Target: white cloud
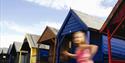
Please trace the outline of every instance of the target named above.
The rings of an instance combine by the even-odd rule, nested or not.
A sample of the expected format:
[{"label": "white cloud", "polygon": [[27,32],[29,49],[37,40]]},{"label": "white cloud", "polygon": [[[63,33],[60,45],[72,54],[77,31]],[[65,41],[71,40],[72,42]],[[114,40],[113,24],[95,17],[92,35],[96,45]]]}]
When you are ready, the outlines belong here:
[{"label": "white cloud", "polygon": [[28,33],[26,32],[31,33],[37,33],[38,31],[37,27],[41,28],[40,27],[40,25],[32,24],[22,25],[15,23],[17,22],[12,21],[8,21],[4,20],[3,22],[2,20],[2,25],[1,26],[2,28],[6,27],[6,28],[16,31],[14,32],[24,33]]},{"label": "white cloud", "polygon": [[[110,7],[105,8],[105,7],[101,5],[102,1],[103,0],[73,0],[73,4],[72,2],[71,7],[74,9],[76,9],[80,11],[84,12],[88,14],[97,16],[102,17],[107,17],[111,11],[113,7],[114,6]],[[110,4],[110,3],[109,2],[109,4]]]},{"label": "white cloud", "polygon": [[[61,23],[56,22],[52,21],[41,21],[38,23],[29,24],[23,25],[17,24],[16,22],[12,21],[8,21],[4,20],[3,22],[2,20],[0,24],[1,32],[4,31],[2,30],[6,28],[14,31],[18,33],[24,34],[27,33],[35,34],[39,34],[43,31],[46,26],[50,26],[58,29],[61,27]],[[41,32],[41,30],[42,30],[42,31]]]},{"label": "white cloud", "polygon": [[102,0],[101,3],[102,6],[106,7],[110,7],[114,6],[114,4],[119,0]]},{"label": "white cloud", "polygon": [[24,36],[23,35],[11,34],[6,34],[8,33],[0,35],[0,47],[9,47],[9,45],[13,43],[15,41],[22,42],[24,38]]},{"label": "white cloud", "polygon": [[[77,10],[87,13],[91,15],[93,15],[101,17],[107,17],[111,11],[113,7],[114,6],[106,7],[102,6],[104,5],[100,5],[104,2],[107,2],[107,0],[103,1],[105,0],[25,0],[31,2],[44,6],[57,9],[59,10],[64,9],[69,9],[70,7]],[[108,0],[109,4],[108,2],[107,5],[112,3],[114,1],[115,3],[113,5],[117,2],[116,1],[112,0]]]},{"label": "white cloud", "polygon": [[44,24],[43,27],[44,28],[46,27],[44,26],[49,26],[59,29],[60,28],[62,24],[58,22],[50,21],[41,21],[40,24]]},{"label": "white cloud", "polygon": [[59,10],[62,9],[69,9],[70,6],[69,5],[71,1],[72,0],[27,0],[25,1],[36,3],[36,4],[48,7],[54,8]]}]

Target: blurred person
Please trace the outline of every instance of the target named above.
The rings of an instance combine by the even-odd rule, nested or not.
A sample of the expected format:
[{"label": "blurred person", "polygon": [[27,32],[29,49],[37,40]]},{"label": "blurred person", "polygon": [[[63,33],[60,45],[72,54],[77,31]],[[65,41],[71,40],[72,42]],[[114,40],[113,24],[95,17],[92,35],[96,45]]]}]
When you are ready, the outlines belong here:
[{"label": "blurred person", "polygon": [[70,57],[71,60],[72,58],[73,63],[75,62],[76,63],[94,63],[92,59],[95,54],[96,54],[98,47],[99,46],[88,44],[87,45],[86,36],[86,32],[82,31],[77,31],[79,32],[74,32],[72,35],[72,39],[73,45],[75,49],[73,49],[74,51],[74,53],[71,53],[67,50],[63,50],[63,52],[62,53],[66,56]]}]

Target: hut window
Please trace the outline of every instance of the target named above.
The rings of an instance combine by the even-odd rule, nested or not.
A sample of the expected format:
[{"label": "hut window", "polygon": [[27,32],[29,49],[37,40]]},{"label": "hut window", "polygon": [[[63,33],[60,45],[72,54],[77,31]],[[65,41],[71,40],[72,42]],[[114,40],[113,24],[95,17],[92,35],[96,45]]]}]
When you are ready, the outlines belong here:
[{"label": "hut window", "polygon": [[45,44],[41,44],[41,48],[43,48],[49,50],[50,48],[50,46]]}]

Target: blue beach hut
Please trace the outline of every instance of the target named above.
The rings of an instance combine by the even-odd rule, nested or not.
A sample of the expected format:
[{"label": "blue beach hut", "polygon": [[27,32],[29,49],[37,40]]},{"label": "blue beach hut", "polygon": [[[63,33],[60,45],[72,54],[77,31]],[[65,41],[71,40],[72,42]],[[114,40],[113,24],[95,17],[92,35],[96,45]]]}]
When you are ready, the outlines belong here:
[{"label": "blue beach hut", "polygon": [[105,22],[101,19],[95,16],[92,16],[81,12],[73,9],[70,9],[70,10],[65,20],[58,33],[57,38],[57,42],[56,49],[57,47],[56,52],[57,56],[56,57],[56,63],[66,63],[64,62],[73,63],[77,63],[75,62],[69,61],[65,61],[66,58],[62,56],[65,56],[61,54],[61,49],[65,47],[64,45],[63,47],[63,44],[68,45],[70,50],[71,50],[72,53],[73,49],[72,49],[73,47],[70,41],[71,35],[71,33],[78,31],[81,31],[82,30],[87,32],[88,40],[88,41],[90,44],[94,44],[98,46],[99,48],[97,53],[94,58],[94,61],[99,63],[103,63],[103,57],[102,53],[103,55],[102,47],[103,43],[102,45],[102,36],[99,32],[100,29],[104,23]]}]

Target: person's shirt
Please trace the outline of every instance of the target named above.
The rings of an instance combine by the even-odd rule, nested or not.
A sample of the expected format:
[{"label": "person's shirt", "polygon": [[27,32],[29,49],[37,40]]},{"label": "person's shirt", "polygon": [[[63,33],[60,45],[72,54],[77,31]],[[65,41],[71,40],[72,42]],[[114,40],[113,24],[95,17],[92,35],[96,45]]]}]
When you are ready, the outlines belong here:
[{"label": "person's shirt", "polygon": [[92,59],[90,59],[91,56],[90,49],[86,48],[87,49],[82,50],[78,48],[77,47],[76,54],[77,63],[93,63]]}]

